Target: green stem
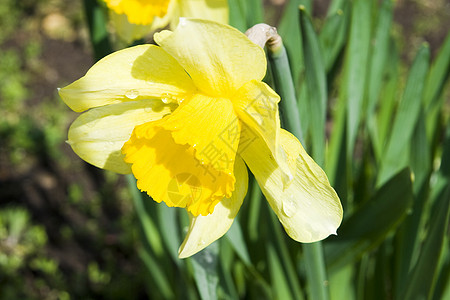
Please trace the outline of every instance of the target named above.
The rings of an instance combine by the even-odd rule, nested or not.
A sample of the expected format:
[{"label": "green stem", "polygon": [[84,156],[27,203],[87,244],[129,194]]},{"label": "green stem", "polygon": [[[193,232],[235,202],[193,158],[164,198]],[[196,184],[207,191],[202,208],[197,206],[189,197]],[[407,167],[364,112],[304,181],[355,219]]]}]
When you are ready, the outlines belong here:
[{"label": "green stem", "polygon": [[150,216],[148,215],[143,201],[141,192],[137,189],[136,184],[136,180],[133,175],[130,174],[125,176],[127,181],[128,186],[133,202],[135,208],[136,214],[139,220],[143,235],[143,245],[147,244],[151,248],[155,254],[159,257],[163,256],[164,252],[162,245],[162,240],[156,225]]},{"label": "green stem", "polygon": [[327,277],[325,268],[325,264],[323,255],[323,251],[321,242],[316,242],[309,244],[304,244],[303,246],[305,267],[306,267],[306,272],[309,284],[309,291],[310,299],[326,300],[329,299],[329,295],[327,281]]},{"label": "green stem", "polygon": [[[282,99],[280,103],[282,114],[281,116],[284,122],[284,127],[291,132],[302,142],[303,137],[302,133],[300,120],[296,97],[287,55],[285,48],[282,46],[275,49],[269,50],[269,60],[271,64],[276,90],[280,95]],[[326,285],[326,272],[322,246],[320,242],[308,244],[303,244],[304,258],[307,278],[309,286],[309,298],[316,300],[325,300],[329,299],[329,293]]]},{"label": "green stem", "polygon": [[96,61],[111,53],[112,53],[112,47],[110,42],[108,33],[107,28],[107,19],[103,10],[96,0],[84,0],[83,2],[91,40],[92,48],[93,46],[94,57]]},{"label": "green stem", "polygon": [[277,47],[277,49],[269,49],[269,59],[276,91],[281,96],[280,107],[282,120],[285,128],[291,132],[303,143],[303,135],[300,122],[300,119],[295,90],[286,50],[282,44],[281,47]]}]

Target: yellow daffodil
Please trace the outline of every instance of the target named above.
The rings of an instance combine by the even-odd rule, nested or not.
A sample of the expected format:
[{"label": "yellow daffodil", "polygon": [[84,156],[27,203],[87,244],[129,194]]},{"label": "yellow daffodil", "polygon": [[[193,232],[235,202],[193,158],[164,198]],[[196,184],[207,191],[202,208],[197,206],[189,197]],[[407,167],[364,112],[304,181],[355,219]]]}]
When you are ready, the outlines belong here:
[{"label": "yellow daffodil", "polygon": [[110,18],[119,37],[123,40],[128,43],[141,38],[154,31],[170,24],[172,28],[175,28],[180,17],[186,17],[206,19],[226,24],[228,23],[228,17],[229,13],[227,0],[145,0],[103,0],[109,9],[110,13]]},{"label": "yellow daffodil", "polygon": [[69,129],[68,143],[81,158],[98,167],[124,174],[133,172],[139,189],[147,192],[156,202],[165,202],[168,206],[186,208],[191,218],[189,231],[180,249],[180,258],[193,255],[226,233],[238,212],[247,191],[247,165],[257,180],[266,198],[291,238],[301,242],[315,242],[335,233],[342,219],[342,209],[339,199],[323,171],[307,154],[298,140],[288,132],[280,128],[278,109],[279,96],[262,80],[266,71],[266,59],[263,49],[250,41],[244,34],[229,26],[205,20],[181,19],[176,31],[163,31],[153,36],[158,45],[141,45],[116,52],[99,61],[82,78],[59,91],[62,98],[71,109],[78,112],[86,111],[76,119]]}]

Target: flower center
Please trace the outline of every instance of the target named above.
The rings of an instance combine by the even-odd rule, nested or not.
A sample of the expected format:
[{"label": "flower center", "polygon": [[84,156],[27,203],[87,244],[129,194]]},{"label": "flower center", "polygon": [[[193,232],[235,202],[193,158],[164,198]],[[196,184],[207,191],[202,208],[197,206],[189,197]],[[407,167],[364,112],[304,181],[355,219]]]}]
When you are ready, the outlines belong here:
[{"label": "flower center", "polygon": [[137,180],[137,186],[141,191],[145,191],[157,202],[163,201],[169,206],[184,207],[195,216],[212,214],[216,204],[223,199],[231,197],[235,187],[234,164],[240,137],[240,130],[241,126],[235,114],[230,99],[212,98],[201,94],[197,94],[185,101],[171,114],[160,120],[146,123],[135,127],[130,139],[122,146],[122,152],[125,156],[125,162],[132,164],[132,171]]}]

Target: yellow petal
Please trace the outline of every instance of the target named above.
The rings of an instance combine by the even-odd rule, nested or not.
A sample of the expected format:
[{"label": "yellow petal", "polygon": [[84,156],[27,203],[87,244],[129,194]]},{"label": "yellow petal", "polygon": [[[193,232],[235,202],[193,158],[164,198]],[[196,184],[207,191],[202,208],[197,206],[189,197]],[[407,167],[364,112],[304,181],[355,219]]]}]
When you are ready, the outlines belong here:
[{"label": "yellow petal", "polygon": [[229,26],[205,20],[187,19],[182,18],[175,32],[165,30],[154,35],[155,41],[178,61],[189,74],[197,87],[205,93],[214,96],[229,97],[244,84],[251,80],[262,80],[266,71],[266,61],[263,49],[250,41],[244,34]]},{"label": "yellow petal", "polygon": [[330,185],[324,172],[305,151],[298,140],[287,131],[281,130],[281,145],[287,154],[288,161],[295,161],[297,169],[292,183],[284,190],[281,184],[281,171],[275,160],[270,155],[271,151],[267,147],[262,139],[253,139],[241,153],[242,156],[257,180],[266,198],[290,237],[299,242],[315,242],[335,233],[342,220],[342,207],[335,191]]},{"label": "yellow petal", "polygon": [[181,145],[188,144],[195,149],[195,157],[203,164],[211,165],[216,170],[229,174],[233,173],[234,160],[239,145],[240,125],[230,100],[219,98],[213,98],[200,94],[196,94],[192,99],[184,101],[174,113],[164,122],[163,128],[172,132],[172,136],[177,144]]},{"label": "yellow petal", "polygon": [[109,20],[110,20],[112,24],[116,34],[120,37],[121,40],[129,44],[136,40],[140,39],[144,37],[152,32],[152,25],[141,25],[133,24],[129,22],[127,16],[123,14],[117,14],[114,10],[110,10],[109,16]]},{"label": "yellow petal", "polygon": [[[166,130],[164,126],[170,121],[171,115],[159,121],[147,123],[136,127],[129,141],[124,144],[122,151],[125,155],[125,162],[132,164],[132,171],[137,180],[137,186],[141,191],[145,191],[157,202],[164,201],[169,207],[184,207],[195,216],[200,214],[205,215],[212,213],[217,203],[225,197],[230,197],[234,189],[235,179],[233,173],[226,172],[219,170],[211,163],[206,162],[202,164],[196,157],[197,150],[189,144],[180,144],[175,141],[170,130]],[[201,123],[206,131],[209,125]],[[198,136],[199,132],[192,132],[194,137]],[[179,126],[184,126],[181,122]],[[226,149],[218,149],[224,151]]]},{"label": "yellow petal", "polygon": [[165,115],[170,113],[175,108],[174,105],[165,105],[159,100],[143,100],[110,105],[92,109],[82,114],[74,121],[69,130],[68,137],[68,142],[76,154],[86,161],[100,168],[123,174],[131,173],[130,165],[123,161],[123,155],[121,151],[122,146],[130,137],[134,127],[147,122],[160,119]]},{"label": "yellow petal", "polygon": [[244,85],[233,98],[233,102],[240,120],[244,122],[253,133],[253,134],[262,138],[265,142],[282,171],[283,177],[282,183],[287,186],[293,178],[292,169],[296,167],[289,166],[285,152],[280,145],[280,139],[281,133],[278,105],[280,98],[268,85],[262,82],[252,81]]},{"label": "yellow petal", "polygon": [[[157,16],[154,17],[152,22],[146,25],[130,23],[126,14],[119,14],[112,10],[109,11],[109,18],[117,35],[121,38],[120,39],[129,44],[136,40],[144,38],[158,29],[167,26],[174,17],[175,11],[178,11],[178,5],[177,1],[170,1],[168,9],[167,14],[161,17]],[[175,18],[178,20],[178,17]]]},{"label": "yellow petal", "polygon": [[179,249],[179,258],[185,258],[191,256],[203,249],[224,235],[231,226],[242,204],[244,198],[247,192],[248,178],[247,169],[241,158],[236,158],[235,166],[236,188],[231,197],[222,199],[216,206],[213,213],[206,216],[193,216],[189,213],[190,219],[190,223],[188,232],[182,244]]},{"label": "yellow petal", "polygon": [[148,25],[152,23],[155,17],[162,17],[166,15],[168,11],[170,0],[154,0],[150,1],[136,0],[104,0],[109,8],[118,14],[125,14],[127,17],[129,22],[133,24],[144,25]]},{"label": "yellow petal", "polygon": [[175,29],[179,22],[179,17],[183,17],[203,19],[215,21],[224,24],[228,24],[229,20],[229,9],[227,0],[178,0],[178,4],[176,9],[171,21],[171,28]]},{"label": "yellow petal", "polygon": [[79,112],[91,108],[110,104],[143,99],[158,98],[174,99],[180,101],[196,90],[190,78],[176,60],[158,46],[152,45],[141,45],[115,52],[107,56],[98,62],[89,70],[85,76],[64,88],[60,89],[59,93],[64,102],[73,110]]}]

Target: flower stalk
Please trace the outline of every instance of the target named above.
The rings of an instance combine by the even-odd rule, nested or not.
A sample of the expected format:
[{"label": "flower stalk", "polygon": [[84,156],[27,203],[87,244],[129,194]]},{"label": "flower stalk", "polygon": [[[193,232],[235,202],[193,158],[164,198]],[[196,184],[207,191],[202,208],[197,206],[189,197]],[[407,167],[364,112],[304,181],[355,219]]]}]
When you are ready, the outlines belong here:
[{"label": "flower stalk", "polygon": [[109,54],[112,53],[112,47],[109,39],[107,27],[106,25],[107,23],[106,17],[100,5],[94,0],[84,0],[83,2],[90,35],[91,43],[93,48],[94,56],[95,60],[97,61]]},{"label": "flower stalk", "polygon": [[274,82],[276,92],[279,94],[282,100],[279,104],[280,106],[280,113],[284,127],[295,135],[302,144],[303,142],[303,135],[301,127],[296,95],[288,58],[286,50],[283,44],[281,36],[277,32],[276,28],[265,24],[258,24],[247,30],[246,34],[250,40],[264,48],[266,45],[268,52],[268,56]]}]

